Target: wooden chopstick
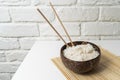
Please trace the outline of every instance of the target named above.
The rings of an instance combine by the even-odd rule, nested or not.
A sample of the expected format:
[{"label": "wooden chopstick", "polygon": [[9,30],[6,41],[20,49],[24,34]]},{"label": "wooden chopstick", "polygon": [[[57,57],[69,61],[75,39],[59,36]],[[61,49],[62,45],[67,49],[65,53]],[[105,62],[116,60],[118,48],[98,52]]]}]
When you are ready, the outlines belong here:
[{"label": "wooden chopstick", "polygon": [[53,10],[53,11],[55,14],[57,18],[65,32],[69,39],[72,45],[73,47],[74,45],[71,38],[70,37],[70,36],[67,31],[61,20],[56,11],[51,2],[49,2],[51,7]]},{"label": "wooden chopstick", "polygon": [[62,40],[65,44],[67,47],[68,45],[64,39],[62,37],[57,31],[47,18],[45,16],[38,8],[37,10],[43,17],[48,23],[50,26],[57,34]]}]

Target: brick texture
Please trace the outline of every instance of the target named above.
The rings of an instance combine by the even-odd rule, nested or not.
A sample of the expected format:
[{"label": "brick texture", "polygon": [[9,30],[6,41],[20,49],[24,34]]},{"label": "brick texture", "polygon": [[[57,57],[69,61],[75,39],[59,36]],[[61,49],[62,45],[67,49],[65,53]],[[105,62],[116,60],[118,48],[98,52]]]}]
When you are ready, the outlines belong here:
[{"label": "brick texture", "polygon": [[119,0],[78,0],[78,4],[81,5],[105,5],[109,6],[112,5],[110,6],[115,5],[119,5],[120,4]]},{"label": "brick texture", "polygon": [[62,20],[63,21],[94,21],[98,19],[98,8],[90,8],[86,7],[88,8],[64,8],[62,9],[58,12],[60,17]]},{"label": "brick texture", "polygon": [[18,39],[10,38],[0,38],[0,50],[15,49],[18,49],[20,45],[19,44],[17,40]]},{"label": "brick texture", "polygon": [[21,63],[8,63],[10,62],[2,63],[4,62],[0,63],[0,67],[1,65],[0,70],[1,73],[6,72],[7,73],[11,72],[15,72],[20,64]]},{"label": "brick texture", "polygon": [[[10,10],[12,17],[12,19],[16,22],[41,22],[45,21],[41,15],[37,12],[36,8],[13,8]],[[43,9],[40,8],[43,13],[48,17],[46,18],[49,18],[51,22],[54,18],[54,15],[53,14],[50,10],[49,8],[41,8]]]},{"label": "brick texture", "polygon": [[6,58],[7,61],[10,62],[19,62],[23,61],[28,52],[29,51],[19,50],[13,50],[11,51],[7,51],[5,52]]},{"label": "brick texture", "polygon": [[[102,35],[107,35],[105,36],[109,35],[107,36],[112,35],[119,35],[120,33],[120,23],[115,22],[117,23],[103,22],[89,22],[87,23],[83,23],[81,27],[82,31],[82,33],[81,31],[82,35],[95,35],[95,36],[99,35],[97,36]],[[111,33],[111,31],[112,31],[112,32]]]},{"label": "brick texture", "polygon": [[36,24],[13,24],[9,23],[11,24],[7,23],[9,24],[0,24],[0,34],[1,32],[0,36],[7,37],[16,37],[29,36],[39,36],[38,28]]},{"label": "brick texture", "polygon": [[0,76],[0,80],[10,80],[10,74],[8,73],[3,73],[5,74],[1,73]]},{"label": "brick texture", "polygon": [[0,22],[9,22],[10,21],[10,17],[8,11],[8,9],[4,8],[0,8]]},{"label": "brick texture", "polygon": [[108,8],[110,7],[106,8],[102,7],[101,9],[100,16],[100,20],[105,21],[120,21],[120,8],[116,7],[114,7]]},{"label": "brick texture", "polygon": [[[68,39],[65,34],[58,21],[52,9],[51,8],[48,0],[0,0],[0,80],[11,80],[11,79],[13,75],[16,71],[19,65],[24,59],[27,54],[33,45],[37,40],[42,41],[53,41],[60,40],[60,39],[43,18],[37,11],[38,7],[48,19],[55,27],[58,31],[64,38],[67,42],[69,40]],[[50,0],[51,1],[55,8],[59,16],[66,28],[72,39],[73,40],[120,40],[120,0]]]},{"label": "brick texture", "polygon": [[[72,36],[76,36],[80,35],[80,24],[78,23],[64,23],[65,26],[68,31],[68,33]],[[40,35],[43,36],[58,36],[56,34],[51,27],[47,24],[40,24],[39,27],[40,31]],[[56,30],[58,30],[58,31],[61,35],[65,35],[65,33],[63,29],[59,24],[55,22],[56,23],[52,23],[55,25]]]}]

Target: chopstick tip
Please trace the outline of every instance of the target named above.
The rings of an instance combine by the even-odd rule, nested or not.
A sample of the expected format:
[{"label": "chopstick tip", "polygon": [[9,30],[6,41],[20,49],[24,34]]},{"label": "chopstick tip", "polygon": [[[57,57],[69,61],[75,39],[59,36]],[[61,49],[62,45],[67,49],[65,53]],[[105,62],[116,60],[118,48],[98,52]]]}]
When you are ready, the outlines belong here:
[{"label": "chopstick tip", "polygon": [[49,0],[49,4],[52,5],[52,2]]},{"label": "chopstick tip", "polygon": [[39,8],[36,9],[39,10]]}]

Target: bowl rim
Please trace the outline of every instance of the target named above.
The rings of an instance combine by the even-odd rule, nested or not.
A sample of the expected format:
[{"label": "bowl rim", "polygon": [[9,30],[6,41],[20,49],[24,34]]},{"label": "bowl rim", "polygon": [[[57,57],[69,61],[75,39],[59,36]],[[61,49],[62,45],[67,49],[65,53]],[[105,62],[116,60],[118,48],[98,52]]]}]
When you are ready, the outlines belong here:
[{"label": "bowl rim", "polygon": [[[64,49],[66,49],[66,45],[64,44],[61,48],[60,53],[61,57],[63,57],[68,60],[73,62],[78,63],[88,62],[96,59],[100,57],[101,55],[101,51],[99,47],[95,44],[91,42],[87,41],[73,41],[73,43],[85,43],[83,42],[91,44],[92,46],[97,48],[99,50],[95,50],[98,51],[99,55],[96,57],[92,59],[84,61],[78,61],[72,60],[64,56],[64,51],[63,53]],[[69,44],[71,47],[71,42],[66,43]]]}]

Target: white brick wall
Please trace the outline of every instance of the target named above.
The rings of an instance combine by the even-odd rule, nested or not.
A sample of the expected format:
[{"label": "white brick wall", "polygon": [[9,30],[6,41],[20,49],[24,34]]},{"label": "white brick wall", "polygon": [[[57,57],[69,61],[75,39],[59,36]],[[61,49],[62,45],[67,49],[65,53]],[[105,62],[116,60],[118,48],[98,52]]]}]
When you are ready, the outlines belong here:
[{"label": "white brick wall", "polygon": [[4,52],[0,52],[0,62],[5,62],[6,60]]},{"label": "white brick wall", "polygon": [[120,23],[116,22],[89,22],[85,23],[82,23],[81,29],[82,33],[81,31],[82,34],[80,35],[92,35],[96,36],[103,35],[108,36],[106,35],[110,36],[108,35],[114,35],[112,36],[116,35],[120,35]]},{"label": "white brick wall", "polygon": [[[69,40],[65,36],[65,34],[61,28],[59,23],[58,23],[56,18],[49,4],[49,0],[0,0],[0,80],[10,80],[11,77],[17,69],[17,68],[27,54],[30,49],[36,40],[42,40],[51,41],[60,40],[58,36],[56,35],[43,18],[37,11],[36,8],[39,8],[45,14],[55,27],[62,35],[65,39],[65,40]],[[101,40],[120,40],[120,0],[50,0],[53,4],[65,26],[73,40]]]},{"label": "white brick wall", "polygon": [[31,38],[33,39],[29,38],[23,38],[18,41],[20,41],[21,49],[30,49],[36,40],[36,38]]},{"label": "white brick wall", "polygon": [[0,3],[1,1],[0,6],[26,6],[30,5],[31,1],[32,0],[1,0]]},{"label": "white brick wall", "polygon": [[118,7],[101,7],[100,10],[101,8],[100,15],[100,20],[105,21],[120,21],[120,8]]},{"label": "white brick wall", "polygon": [[27,55],[28,51],[20,50],[14,50],[10,51],[6,51],[5,53],[7,62],[8,61],[9,62],[16,62],[14,61],[18,62],[16,61],[20,62],[23,61],[24,57]]},{"label": "white brick wall", "polygon": [[120,1],[118,0],[78,0],[78,5],[93,5],[91,6],[96,5],[106,5],[104,6],[108,5],[112,5],[110,6],[115,5],[119,5],[120,3]]},{"label": "white brick wall", "polygon": [[78,4],[81,5],[93,5],[99,0],[78,0]]},{"label": "white brick wall", "polygon": [[9,23],[5,24],[0,24],[0,36],[5,37],[18,37],[31,36],[39,36],[38,27],[36,24],[14,24]]},{"label": "white brick wall", "polygon": [[79,8],[81,7],[75,8],[71,8],[67,7],[69,8],[62,8],[59,12],[60,18],[61,16],[62,21],[94,21],[98,19],[98,8],[94,8],[93,6],[92,8],[90,7],[91,8],[87,7]]},{"label": "white brick wall", "polygon": [[0,22],[9,22],[10,21],[10,17],[8,11],[8,9],[4,8],[0,8]]},{"label": "white brick wall", "polygon": [[[28,8],[14,8],[10,9],[11,16],[13,20],[13,21],[18,22],[41,22],[45,21],[41,15],[37,12],[36,8],[30,8],[32,7]],[[45,13],[46,13],[47,18],[51,20],[51,22],[54,18],[54,15],[53,14],[50,10],[49,8],[39,8]]]},{"label": "white brick wall", "polygon": [[51,2],[55,5],[65,5],[65,6],[74,4],[78,1],[76,0],[51,0]]},{"label": "white brick wall", "polygon": [[0,50],[13,49],[19,49],[20,46],[17,39],[13,38],[0,38]]},{"label": "white brick wall", "polygon": [[[80,24],[78,23],[63,23],[68,31],[68,33],[72,36],[79,36],[80,34]],[[48,24],[39,24],[40,34],[42,36],[57,36],[55,32],[51,29],[51,26],[50,28]],[[58,32],[62,35],[65,35],[65,33],[62,28],[59,24],[55,22],[54,24],[53,22],[53,24]]]},{"label": "white brick wall", "polygon": [[10,74],[8,73],[3,73],[5,74],[1,73],[0,76],[0,80],[10,80]]},{"label": "white brick wall", "polygon": [[11,72],[9,73],[15,72],[20,64],[21,63],[16,63],[18,62],[14,63],[4,62],[5,63],[1,62],[0,65],[0,73],[4,73],[3,72],[7,73]]},{"label": "white brick wall", "polygon": [[[57,5],[62,6],[60,5],[65,6],[72,5],[76,3],[78,1],[76,0],[50,0],[53,4],[54,5],[56,5],[59,6]],[[32,0],[32,5],[41,5],[45,4],[49,5],[48,2],[49,4],[49,0],[36,0]]]}]

